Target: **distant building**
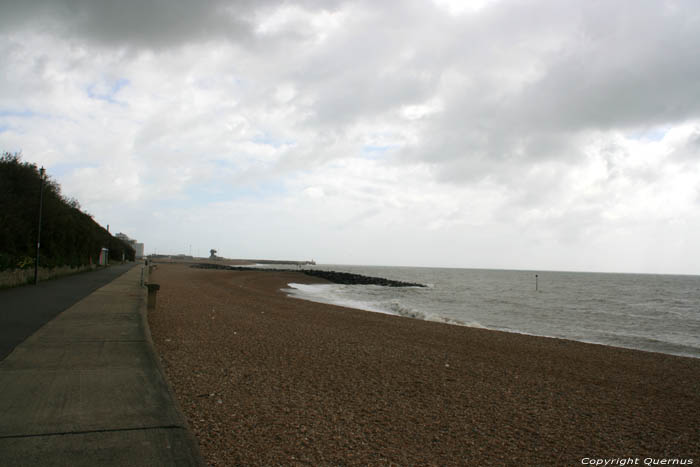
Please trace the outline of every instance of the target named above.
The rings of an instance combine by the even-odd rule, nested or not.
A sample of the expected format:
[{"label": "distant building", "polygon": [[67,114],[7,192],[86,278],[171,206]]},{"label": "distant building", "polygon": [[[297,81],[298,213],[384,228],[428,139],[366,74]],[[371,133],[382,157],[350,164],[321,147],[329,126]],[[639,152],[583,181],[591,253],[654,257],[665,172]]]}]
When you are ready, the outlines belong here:
[{"label": "distant building", "polygon": [[133,243],[132,245],[135,251],[135,257],[136,259],[140,259],[144,257],[144,243]]},{"label": "distant building", "polygon": [[120,232],[120,233],[115,234],[115,237],[131,245],[135,252],[135,258],[140,259],[144,257],[144,243],[139,243],[134,239],[129,238],[126,234]]}]

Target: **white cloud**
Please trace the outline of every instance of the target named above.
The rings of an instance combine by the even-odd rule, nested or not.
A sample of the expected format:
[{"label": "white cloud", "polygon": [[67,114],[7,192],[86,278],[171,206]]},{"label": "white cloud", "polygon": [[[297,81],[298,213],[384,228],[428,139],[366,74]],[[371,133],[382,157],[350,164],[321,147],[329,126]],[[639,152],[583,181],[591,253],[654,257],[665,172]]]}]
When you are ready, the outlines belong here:
[{"label": "white cloud", "polygon": [[409,105],[403,106],[401,110],[401,115],[408,120],[415,120],[424,118],[441,111],[445,107],[440,99],[433,98],[426,102],[421,104]]},{"label": "white cloud", "polygon": [[147,249],[178,252],[191,243],[232,256],[313,257],[321,261],[499,267],[698,272],[688,259],[700,252],[690,238],[700,233],[700,100],[700,66],[695,58],[700,29],[693,27],[699,8],[694,2],[616,2],[494,1],[308,2],[175,2],[164,12],[156,1],[121,4],[118,10],[103,2],[27,2],[3,6],[0,57],[8,71],[0,76],[0,150],[22,150],[26,159],[48,166],[65,190],[100,220],[147,242]]},{"label": "white cloud", "polygon": [[456,16],[467,13],[474,14],[479,12],[484,9],[497,4],[499,0],[433,0],[435,5],[452,15]]}]

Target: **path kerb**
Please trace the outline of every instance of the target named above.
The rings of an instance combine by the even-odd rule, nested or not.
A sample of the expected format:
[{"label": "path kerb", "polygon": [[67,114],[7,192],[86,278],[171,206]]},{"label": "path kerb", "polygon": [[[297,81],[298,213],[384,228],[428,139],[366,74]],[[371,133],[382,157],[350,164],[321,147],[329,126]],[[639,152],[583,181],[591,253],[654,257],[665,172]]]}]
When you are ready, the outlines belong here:
[{"label": "path kerb", "polygon": [[137,266],[58,315],[17,347],[0,365],[0,458],[4,466],[66,465],[75,466],[203,466],[197,445],[167,383],[153,346],[148,326],[146,306],[146,288],[141,286],[141,268]]}]

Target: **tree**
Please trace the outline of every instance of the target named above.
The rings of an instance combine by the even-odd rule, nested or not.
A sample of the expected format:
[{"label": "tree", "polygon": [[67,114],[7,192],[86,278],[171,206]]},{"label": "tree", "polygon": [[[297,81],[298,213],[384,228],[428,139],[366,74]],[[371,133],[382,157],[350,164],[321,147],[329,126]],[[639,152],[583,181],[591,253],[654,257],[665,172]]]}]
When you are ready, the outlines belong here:
[{"label": "tree", "polygon": [[[110,260],[121,261],[122,255],[129,260],[134,260],[135,253],[131,245],[116,238],[99,225],[87,214],[81,211],[77,200],[65,198],[61,193],[61,189],[57,182],[46,176],[44,184],[40,266],[52,268],[59,266],[81,266],[96,262],[102,248],[110,248]],[[36,165],[22,161],[21,154],[5,152],[0,155],[0,270],[29,268],[35,255],[37,232],[37,217],[41,179],[40,172]]]}]

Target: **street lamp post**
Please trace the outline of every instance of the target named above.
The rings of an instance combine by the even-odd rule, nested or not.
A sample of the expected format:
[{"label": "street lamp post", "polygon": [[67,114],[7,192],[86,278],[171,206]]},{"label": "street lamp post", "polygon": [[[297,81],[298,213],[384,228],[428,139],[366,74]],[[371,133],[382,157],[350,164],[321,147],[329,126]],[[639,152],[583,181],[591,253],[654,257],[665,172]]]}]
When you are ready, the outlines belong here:
[{"label": "street lamp post", "polygon": [[38,270],[40,250],[41,230],[42,219],[43,197],[44,180],[45,170],[42,166],[40,172],[40,196],[38,220],[37,239],[36,255],[35,262],[34,281],[35,285],[38,285]]}]

